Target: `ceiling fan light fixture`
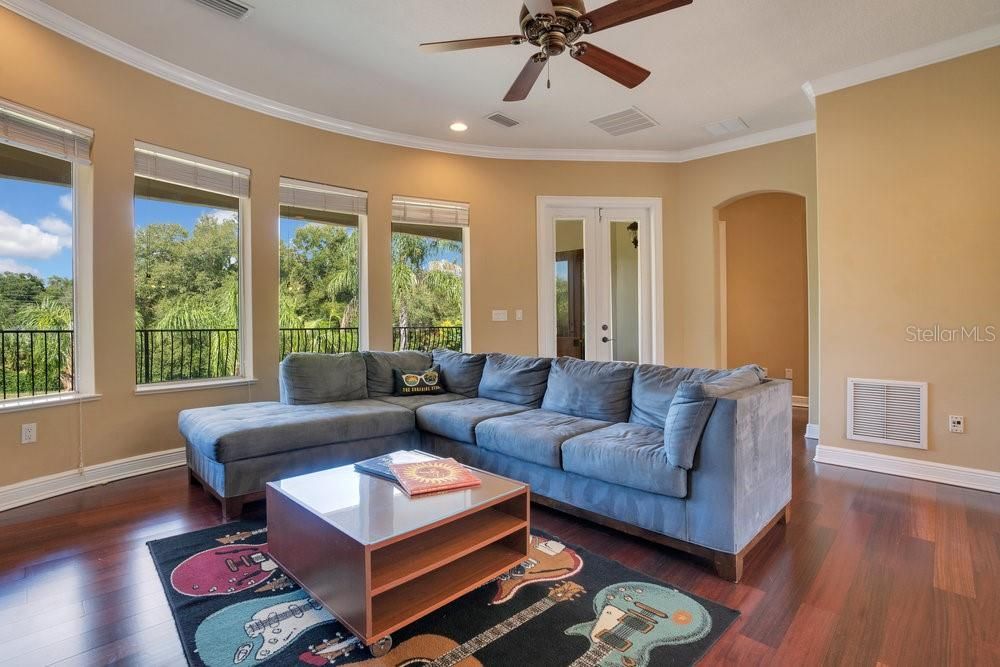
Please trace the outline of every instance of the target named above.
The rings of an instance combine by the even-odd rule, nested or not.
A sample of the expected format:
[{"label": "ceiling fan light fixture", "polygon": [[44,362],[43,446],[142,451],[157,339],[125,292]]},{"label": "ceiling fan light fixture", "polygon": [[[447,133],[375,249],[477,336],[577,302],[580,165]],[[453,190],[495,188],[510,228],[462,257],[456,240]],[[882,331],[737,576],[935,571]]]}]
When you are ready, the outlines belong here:
[{"label": "ceiling fan light fixture", "polygon": [[450,125],[450,129],[455,132],[464,132],[468,130],[468,127],[466,123],[460,121],[456,121]]}]

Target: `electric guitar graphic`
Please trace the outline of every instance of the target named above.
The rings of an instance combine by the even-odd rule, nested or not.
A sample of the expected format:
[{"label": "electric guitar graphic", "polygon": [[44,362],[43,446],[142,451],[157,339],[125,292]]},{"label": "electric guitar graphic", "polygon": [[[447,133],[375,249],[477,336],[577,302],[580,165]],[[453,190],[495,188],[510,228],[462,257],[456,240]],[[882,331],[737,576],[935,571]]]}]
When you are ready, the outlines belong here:
[{"label": "electric guitar graphic", "polygon": [[578,573],[583,568],[583,561],[576,552],[557,541],[544,539],[533,535],[530,539],[528,559],[497,579],[497,590],[490,604],[494,605],[509,601],[524,586],[531,583],[563,580]]},{"label": "electric guitar graphic", "polygon": [[217,542],[224,545],[229,545],[246,540],[250,537],[265,533],[266,533],[267,529],[266,527],[257,529],[249,531],[242,531],[224,536],[216,539]]},{"label": "electric guitar graphic", "polygon": [[333,622],[333,618],[317,601],[300,591],[241,602],[224,608],[207,617],[199,626],[195,634],[195,643],[199,658],[210,667],[219,667],[235,665],[254,667],[263,663],[293,643],[300,635],[316,625]]},{"label": "electric guitar graphic", "polygon": [[659,646],[690,643],[704,638],[712,628],[711,617],[705,608],[693,599],[673,589],[642,582],[627,582],[608,586],[594,597],[595,621],[582,623],[565,630],[566,634],[589,637],[592,646],[586,653],[572,663],[569,667],[647,667],[651,650]]},{"label": "electric guitar graphic", "polygon": [[318,644],[309,646],[309,650],[302,653],[299,657],[300,662],[318,667],[334,664],[341,658],[349,655],[354,649],[359,647],[362,642],[352,635],[348,639],[344,639],[343,634],[338,632],[332,640],[325,640]]},{"label": "electric guitar graphic", "polygon": [[482,663],[474,658],[472,654],[543,613],[557,604],[575,599],[587,591],[574,582],[565,582],[551,588],[546,597],[511,617],[460,645],[455,641],[440,635],[419,635],[404,642],[384,656],[357,663],[351,663],[353,667],[482,667]]},{"label": "electric guitar graphic", "polygon": [[266,543],[216,547],[193,555],[175,567],[171,574],[171,584],[178,593],[190,596],[205,596],[228,595],[241,592],[259,585],[271,577],[277,568],[276,563],[269,556]]}]

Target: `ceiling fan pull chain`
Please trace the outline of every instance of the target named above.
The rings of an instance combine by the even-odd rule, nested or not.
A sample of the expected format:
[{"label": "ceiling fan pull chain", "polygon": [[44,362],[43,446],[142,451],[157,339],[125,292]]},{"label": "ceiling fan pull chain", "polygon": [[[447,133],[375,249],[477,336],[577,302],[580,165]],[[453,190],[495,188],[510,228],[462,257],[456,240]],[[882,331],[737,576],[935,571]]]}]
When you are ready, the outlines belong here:
[{"label": "ceiling fan pull chain", "polygon": [[546,64],[547,70],[546,68],[547,80],[547,89],[551,89],[551,59],[547,59]]}]

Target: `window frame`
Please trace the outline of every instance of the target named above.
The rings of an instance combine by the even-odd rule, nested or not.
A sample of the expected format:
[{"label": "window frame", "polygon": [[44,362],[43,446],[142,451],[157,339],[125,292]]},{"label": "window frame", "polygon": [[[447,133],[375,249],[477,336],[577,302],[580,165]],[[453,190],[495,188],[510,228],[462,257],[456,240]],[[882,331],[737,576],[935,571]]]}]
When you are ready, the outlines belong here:
[{"label": "window frame", "polygon": [[[237,327],[238,354],[240,371],[239,375],[214,378],[190,379],[142,384],[133,381],[135,395],[154,394],[238,386],[250,386],[257,382],[253,367],[252,288],[251,201],[249,191],[245,194],[223,193],[238,199],[237,221],[239,309]],[[249,170],[213,160],[142,142],[136,141],[133,149],[148,152],[152,151],[167,157],[215,170],[222,169],[245,175],[248,181],[251,177]],[[137,197],[134,188],[135,178],[139,177],[170,183],[167,179],[138,174],[133,167],[132,221],[133,309],[136,301],[135,266],[135,201]],[[187,188],[210,192],[214,190],[185,183],[176,183]],[[133,369],[137,362],[133,346]],[[137,331],[133,323],[133,342]]]},{"label": "window frame", "polygon": [[[72,404],[99,399],[96,387],[94,341],[93,259],[93,168],[89,161],[67,158],[26,144],[9,142],[9,145],[19,149],[59,159],[69,163],[71,168],[71,186],[73,206],[70,217],[73,230],[72,266],[73,296],[73,390],[61,393],[0,399],[0,413],[11,412]],[[62,125],[76,133],[89,133],[87,139],[93,138],[90,131],[62,120],[4,101],[4,106],[10,106],[26,116],[38,117],[39,122]]]}]

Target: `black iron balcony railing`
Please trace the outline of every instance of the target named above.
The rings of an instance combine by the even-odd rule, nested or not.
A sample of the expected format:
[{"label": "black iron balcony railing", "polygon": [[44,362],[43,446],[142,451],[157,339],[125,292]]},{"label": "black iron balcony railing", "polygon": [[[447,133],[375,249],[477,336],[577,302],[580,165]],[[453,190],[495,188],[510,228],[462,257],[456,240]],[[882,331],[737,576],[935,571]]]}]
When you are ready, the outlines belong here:
[{"label": "black iron balcony railing", "polygon": [[463,333],[463,328],[459,326],[444,327],[430,326],[420,326],[400,327],[393,327],[393,350],[400,350],[406,349],[427,351],[443,348],[458,351],[462,351]]},{"label": "black iron balcony railing", "polygon": [[0,381],[3,399],[43,395],[71,391],[74,386],[73,330],[1,330],[0,335]]},{"label": "black iron balcony railing", "polygon": [[281,358],[292,352],[338,353],[359,350],[359,328],[280,328],[280,346]]}]

